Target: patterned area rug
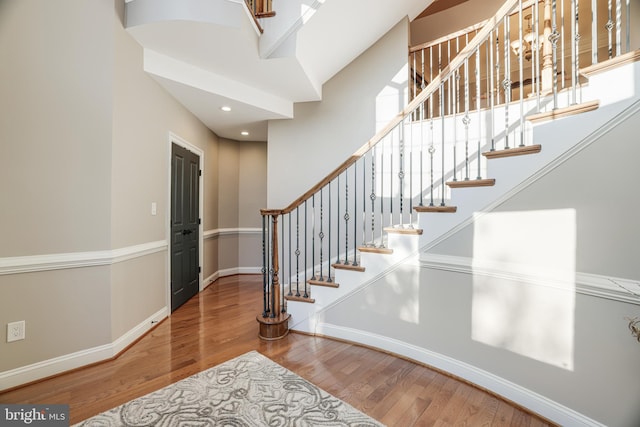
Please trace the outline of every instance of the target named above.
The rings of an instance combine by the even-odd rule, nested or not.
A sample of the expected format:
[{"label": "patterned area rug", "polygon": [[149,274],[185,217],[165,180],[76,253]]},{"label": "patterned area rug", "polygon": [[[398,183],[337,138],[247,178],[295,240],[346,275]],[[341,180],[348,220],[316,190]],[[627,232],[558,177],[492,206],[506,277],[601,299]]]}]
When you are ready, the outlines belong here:
[{"label": "patterned area rug", "polygon": [[168,427],[185,426],[223,426],[227,427],[262,426],[284,427],[329,426],[334,427],[347,426],[370,427],[382,425],[346,403],[322,390],[257,352],[252,351],[159,390],[83,421],[75,426],[164,426]]}]

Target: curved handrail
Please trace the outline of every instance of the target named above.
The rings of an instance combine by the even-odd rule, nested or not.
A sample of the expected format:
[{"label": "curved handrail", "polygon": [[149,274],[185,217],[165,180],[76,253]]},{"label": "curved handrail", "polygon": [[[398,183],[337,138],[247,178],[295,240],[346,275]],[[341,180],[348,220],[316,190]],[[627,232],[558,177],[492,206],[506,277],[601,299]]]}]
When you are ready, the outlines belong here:
[{"label": "curved handrail", "polygon": [[506,15],[510,13],[519,2],[519,0],[507,0],[498,10],[494,16],[486,20],[484,26],[476,35],[442,71],[439,75],[434,78],[406,107],[390,120],[388,124],[374,135],[368,142],[363,145],[343,163],[327,175],[319,182],[283,209],[270,209],[261,211],[262,215],[272,215],[276,212],[283,214],[289,213],[301,206],[304,201],[308,199],[350,167],[408,116],[412,113],[437,90],[442,83],[451,77],[451,75],[473,55],[475,51]]}]

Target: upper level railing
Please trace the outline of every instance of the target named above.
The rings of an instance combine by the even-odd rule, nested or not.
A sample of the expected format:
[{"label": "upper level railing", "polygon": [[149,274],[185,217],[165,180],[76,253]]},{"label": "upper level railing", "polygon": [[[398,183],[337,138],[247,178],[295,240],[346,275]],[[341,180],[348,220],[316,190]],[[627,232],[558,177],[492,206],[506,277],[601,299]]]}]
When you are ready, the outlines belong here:
[{"label": "upper level railing", "polygon": [[272,0],[245,0],[249,8],[253,13],[256,18],[261,18],[274,16],[275,12],[272,6]]},{"label": "upper level railing", "polygon": [[[480,78],[481,108],[488,108],[491,102],[489,94],[493,93],[493,102],[499,104],[520,98],[549,93],[555,89],[560,91],[570,87],[571,103],[576,103],[580,84],[579,69],[630,51],[631,17],[630,1],[621,0],[602,1],[594,0],[529,0],[514,9],[494,30],[492,46],[487,45],[479,50],[480,61],[496,69],[483,71]],[[432,78],[440,72],[475,35],[487,22],[477,24],[445,37],[410,48],[409,53],[410,72],[409,91],[411,99],[415,98]],[[507,80],[510,90],[502,91],[495,89]],[[494,75],[493,90],[487,80],[489,75]],[[471,90],[475,89],[475,76],[471,76]],[[465,79],[457,77],[461,88]],[[553,79],[554,71],[558,78]]]},{"label": "upper level railing", "polygon": [[[262,317],[270,320],[286,312],[286,300],[310,298],[309,284],[333,285],[335,268],[360,270],[359,253],[363,251],[387,251],[387,237],[389,232],[413,232],[417,221],[416,212],[450,210],[450,189],[455,187],[493,185],[486,175],[486,158],[498,153],[529,150],[533,146],[525,118],[534,114],[572,106],[581,101],[580,64],[597,62],[629,50],[629,3],[611,6],[612,1],[547,0],[525,3],[520,0],[507,0],[493,17],[466,33],[411,49],[409,64],[413,83],[413,99],[384,128],[316,185],[283,209],[263,210],[264,303]],[[601,47],[599,16],[616,17],[613,21],[607,20],[605,44]],[[596,8],[584,13],[582,8],[585,2]],[[580,19],[586,16],[590,19],[586,25]]]}]

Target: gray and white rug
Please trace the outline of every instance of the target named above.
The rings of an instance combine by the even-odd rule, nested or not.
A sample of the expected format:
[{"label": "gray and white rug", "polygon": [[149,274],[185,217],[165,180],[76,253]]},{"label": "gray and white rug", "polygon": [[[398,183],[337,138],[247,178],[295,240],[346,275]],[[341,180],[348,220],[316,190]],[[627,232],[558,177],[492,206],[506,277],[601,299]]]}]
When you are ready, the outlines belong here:
[{"label": "gray and white rug", "polygon": [[199,427],[212,426],[239,427],[249,426],[292,427],[327,426],[335,427],[350,426],[364,427],[384,426],[366,415],[255,351],[252,351],[185,379],[88,419],[76,425],[96,427],[119,426],[195,426]]}]

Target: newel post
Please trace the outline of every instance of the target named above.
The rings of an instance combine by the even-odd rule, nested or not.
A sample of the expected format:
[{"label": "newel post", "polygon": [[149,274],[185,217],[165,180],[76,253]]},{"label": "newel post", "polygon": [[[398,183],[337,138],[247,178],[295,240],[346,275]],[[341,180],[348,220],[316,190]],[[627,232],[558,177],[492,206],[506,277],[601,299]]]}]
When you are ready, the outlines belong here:
[{"label": "newel post", "polygon": [[[268,210],[264,209],[260,211],[263,218],[263,276],[264,286],[263,290],[264,294],[263,300],[264,306],[263,312],[256,317],[259,324],[259,338],[267,340],[275,340],[283,338],[288,334],[288,322],[290,315],[283,308],[281,302],[281,286],[279,282],[278,234],[277,230],[278,218],[282,214],[282,210]],[[268,220],[270,216],[271,224],[271,235],[268,236],[266,224]]]},{"label": "newel post", "polygon": [[272,308],[270,317],[275,318],[281,311],[280,296],[279,269],[278,246],[278,234],[277,230],[279,211],[276,213],[271,213],[272,225],[271,251],[272,257],[271,288],[271,306]]}]

